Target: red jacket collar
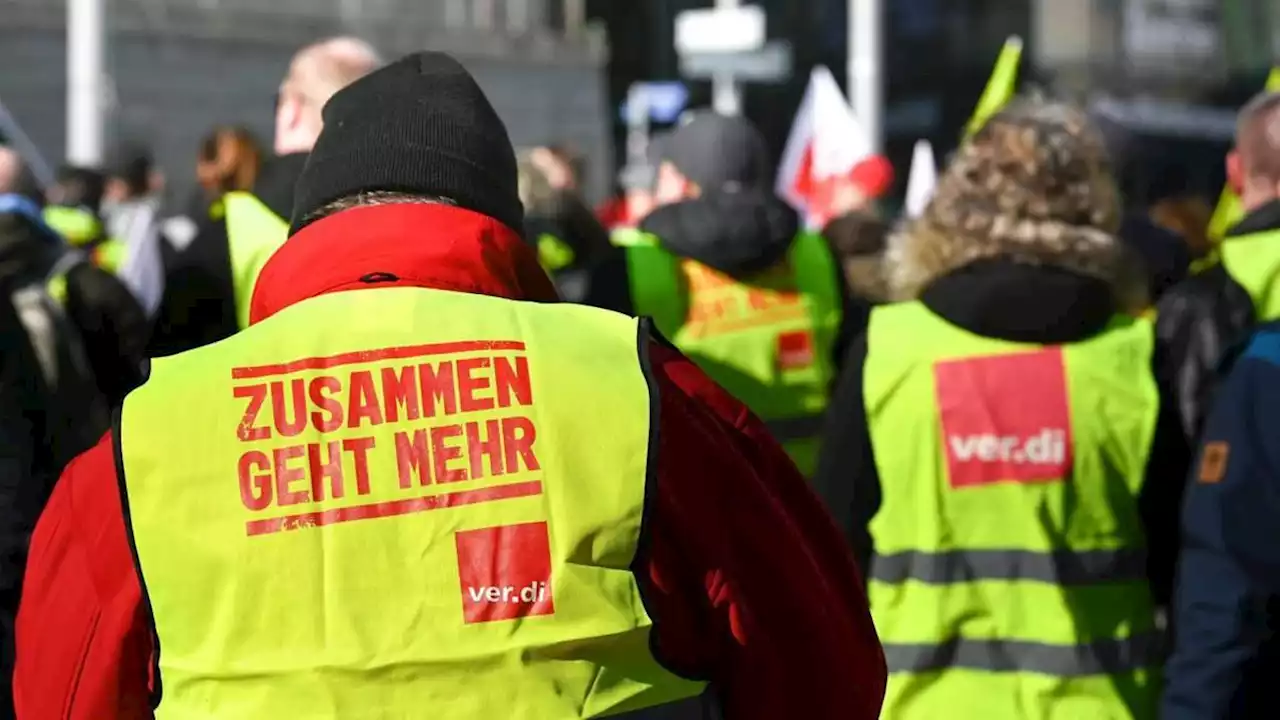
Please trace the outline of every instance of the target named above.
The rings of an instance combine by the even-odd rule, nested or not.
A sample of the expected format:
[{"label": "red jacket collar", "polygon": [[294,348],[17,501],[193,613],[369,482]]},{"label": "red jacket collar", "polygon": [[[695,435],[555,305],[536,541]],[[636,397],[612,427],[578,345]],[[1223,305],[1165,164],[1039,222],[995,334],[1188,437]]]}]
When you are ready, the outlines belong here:
[{"label": "red jacket collar", "polygon": [[332,291],[396,285],[457,291],[516,299],[551,302],[559,298],[531,248],[512,230],[484,215],[451,206],[424,204],[396,204],[355,208],[315,222],[290,238],[266,263],[254,288],[249,319],[254,324],[297,302]]}]

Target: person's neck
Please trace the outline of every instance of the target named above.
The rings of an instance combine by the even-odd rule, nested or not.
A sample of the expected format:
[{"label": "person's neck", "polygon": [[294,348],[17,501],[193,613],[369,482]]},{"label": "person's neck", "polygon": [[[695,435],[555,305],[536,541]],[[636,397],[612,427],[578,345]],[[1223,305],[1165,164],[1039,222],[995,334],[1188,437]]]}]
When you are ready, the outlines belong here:
[{"label": "person's neck", "polygon": [[1247,202],[1242,199],[1242,206],[1246,214],[1252,214],[1280,201],[1280,196],[1274,195],[1250,198]]},{"label": "person's neck", "polygon": [[277,156],[281,156],[302,153],[309,153],[314,146],[316,138],[313,134],[298,134],[292,135],[278,136],[274,146],[274,151]]},{"label": "person's neck", "polygon": [[1241,205],[1247,213],[1252,213],[1275,202],[1280,201],[1280,186],[1264,179],[1259,178],[1245,183],[1240,193]]}]

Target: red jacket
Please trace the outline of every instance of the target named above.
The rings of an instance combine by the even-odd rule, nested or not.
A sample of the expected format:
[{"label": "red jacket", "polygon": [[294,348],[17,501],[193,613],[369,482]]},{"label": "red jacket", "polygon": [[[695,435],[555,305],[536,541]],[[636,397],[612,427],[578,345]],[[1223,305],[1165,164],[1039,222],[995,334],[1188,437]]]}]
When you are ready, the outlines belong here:
[{"label": "red jacket", "polygon": [[[657,488],[649,555],[640,572],[661,656],[683,672],[712,679],[730,718],[829,718],[874,720],[878,715],[886,677],[884,660],[852,553],[820,502],[758,420],[677,352],[654,342],[650,358],[661,398]],[[126,534],[110,435],[67,467],[34,533],[17,626],[16,704],[23,720],[101,720],[149,718],[151,630]],[[256,322],[291,304],[323,293],[398,284],[552,302],[556,295],[532,252],[517,236],[494,221],[466,210],[434,205],[394,205],[351,210],[313,224],[282,247],[262,271],[250,312]]]}]

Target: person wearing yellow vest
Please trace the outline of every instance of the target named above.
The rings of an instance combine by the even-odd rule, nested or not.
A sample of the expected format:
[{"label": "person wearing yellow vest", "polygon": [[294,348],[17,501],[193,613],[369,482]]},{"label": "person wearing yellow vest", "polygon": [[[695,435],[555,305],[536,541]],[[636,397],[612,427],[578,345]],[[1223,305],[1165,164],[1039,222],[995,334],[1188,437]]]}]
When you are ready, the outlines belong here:
[{"label": "person wearing yellow vest", "polygon": [[614,261],[600,264],[585,302],[592,305],[653,318],[657,329],[721,385],[766,421],[806,476],[815,468],[818,438],[842,342],[865,318],[865,307],[858,313],[847,300],[842,272],[826,241],[819,234],[802,230],[797,213],[770,190],[772,175],[763,138],[748,120],[703,111],[662,139],[656,194],[659,205],[634,231],[614,241],[621,246]]},{"label": "person wearing yellow vest", "polygon": [[866,336],[854,340],[833,401],[815,485],[840,520],[867,572],[872,609],[891,673],[882,717],[888,720],[1037,720],[1041,718],[1154,718],[1163,658],[1156,609],[1170,600],[1181,484],[1190,454],[1178,428],[1166,383],[1158,376],[1152,324],[1130,314],[1145,301],[1118,237],[1118,199],[1098,134],[1075,107],[1021,99],[1000,112],[959,148],[923,215],[900,228],[890,240],[890,289],[898,302],[873,309]]},{"label": "person wearing yellow vest", "polygon": [[[54,300],[79,335],[87,365],[107,406],[117,403],[142,381],[145,349],[150,328],[146,313],[124,283],[100,261],[103,256],[97,252],[111,245],[101,242],[102,224],[96,213],[101,201],[104,179],[99,171],[67,165],[59,170],[57,185],[48,191],[49,199],[55,202],[28,214],[40,213],[38,217],[12,215],[13,222],[0,230],[0,276],[9,276],[11,286],[16,287],[15,278],[46,278]],[[103,430],[86,412],[85,425]]]},{"label": "person wearing yellow vest", "polygon": [[125,400],[112,433],[64,474],[35,534],[18,624],[16,701],[21,718],[120,718],[149,703],[156,717],[457,719],[768,718],[876,719],[883,689],[884,664],[856,567],[828,514],[761,423],[634,317],[557,301],[554,288],[523,238],[514,153],[501,120],[460,63],[437,52],[405,57],[336,93],[325,108],[326,124],[298,183],[290,238],[265,265],[251,304],[251,326],[224,341],[154,362],[148,382]]},{"label": "person wearing yellow vest", "polygon": [[537,251],[540,263],[554,282],[561,299],[580,303],[589,284],[590,270],[603,254],[611,250],[609,234],[578,194],[575,175],[567,163],[550,148],[539,147],[518,155],[519,188],[525,211],[524,235]]},{"label": "person wearing yellow vest", "polygon": [[56,186],[49,191],[49,204],[43,209],[43,219],[46,224],[63,236],[67,243],[83,252],[93,264],[113,274],[118,273],[125,256],[126,247],[119,239],[110,236],[100,214],[106,180],[105,176],[97,170],[72,166],[65,166],[59,169]]},{"label": "person wearing yellow vest", "polygon": [[248,308],[256,279],[266,261],[286,239],[294,185],[323,124],[320,108],[337,90],[374,69],[381,62],[375,50],[365,42],[348,36],[321,40],[297,51],[278,92],[275,113],[275,157],[265,161],[251,192],[231,191],[215,203],[187,247],[173,258],[166,269],[165,292],[156,320],[150,351],[152,355],[168,355],[211,343],[234,334],[248,324]]},{"label": "person wearing yellow vest", "polygon": [[1280,143],[1273,129],[1280,124],[1280,92],[1259,94],[1239,112],[1235,146],[1227,159],[1228,182],[1235,188],[1247,215],[1227,232],[1216,252],[1216,260],[1166,293],[1157,306],[1157,331],[1171,348],[1181,393],[1188,399],[1179,410],[1185,434],[1191,442],[1197,441],[1219,377],[1218,366],[1231,347],[1243,339],[1257,323],[1280,319]]}]

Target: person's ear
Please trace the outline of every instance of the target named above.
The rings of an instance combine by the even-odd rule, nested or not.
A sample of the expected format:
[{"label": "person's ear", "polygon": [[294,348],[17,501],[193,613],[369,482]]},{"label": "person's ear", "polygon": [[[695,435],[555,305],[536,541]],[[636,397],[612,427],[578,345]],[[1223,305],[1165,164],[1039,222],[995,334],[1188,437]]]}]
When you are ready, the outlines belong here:
[{"label": "person's ear", "polygon": [[282,89],[277,96],[276,121],[277,133],[284,132],[292,132],[297,130],[303,121],[303,100],[299,95]]},{"label": "person's ear", "polygon": [[1227,154],[1225,162],[1227,183],[1234,193],[1238,196],[1243,193],[1246,180],[1242,160],[1238,151],[1234,149]]}]

